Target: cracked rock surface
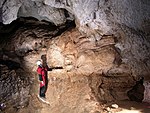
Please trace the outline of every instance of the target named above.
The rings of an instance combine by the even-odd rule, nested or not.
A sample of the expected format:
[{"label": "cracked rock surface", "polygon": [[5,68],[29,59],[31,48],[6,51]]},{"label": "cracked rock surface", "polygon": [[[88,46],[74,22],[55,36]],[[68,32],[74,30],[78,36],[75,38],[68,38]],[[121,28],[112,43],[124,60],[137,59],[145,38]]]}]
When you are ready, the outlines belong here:
[{"label": "cracked rock surface", "polygon": [[[72,113],[76,113],[91,112],[103,112],[103,104],[111,102],[129,99],[127,93],[134,85],[139,76],[132,75],[132,69],[128,63],[123,62],[123,58],[120,51],[116,46],[117,41],[115,35],[95,35],[87,36],[83,34],[76,28],[68,28],[68,30],[58,36],[59,30],[63,30],[66,26],[55,27],[57,26],[49,27],[49,23],[41,22],[36,20],[32,20],[25,21],[23,18],[17,21],[25,22],[9,37],[7,42],[1,44],[1,47],[3,47],[1,55],[2,60],[8,60],[18,62],[15,66],[25,69],[25,72],[29,72],[30,80],[32,80],[30,89],[24,89],[24,94],[30,91],[28,99],[25,95],[23,100],[29,99],[26,107],[14,112],[20,113],[27,112],[31,112],[48,113],[50,109],[52,113],[63,113],[68,111]],[[36,70],[36,61],[41,58],[42,54],[46,54],[47,58],[47,64],[51,67],[63,67],[63,69],[59,69],[53,70],[49,72],[49,85],[46,93],[47,101],[49,101],[51,106],[48,107],[44,104],[39,101],[37,97],[38,91],[38,84]],[[17,73],[15,79],[17,79],[16,85],[20,84],[20,79],[16,77],[21,75]],[[26,77],[22,73],[23,81]],[[28,88],[25,81],[23,82],[26,87]],[[6,33],[5,29],[3,29],[3,33]],[[22,98],[22,95],[19,95],[19,98]],[[8,78],[13,76],[7,75]],[[13,95],[12,98],[16,99]],[[18,101],[22,103],[22,100]],[[19,92],[20,90],[15,91]]]},{"label": "cracked rock surface", "polygon": [[[112,1],[108,0],[1,0],[0,3],[0,27],[0,61],[2,61],[0,64],[0,87],[1,102],[7,102],[10,98],[12,104],[15,100],[14,108],[8,107],[7,112],[28,113],[49,113],[50,110],[53,113],[95,113],[104,112],[103,104],[106,103],[129,99],[142,102],[140,101],[144,100],[149,103],[149,97],[144,97],[149,94],[149,82],[144,82],[140,84],[139,89],[135,87],[137,82],[142,77],[144,77],[144,81],[149,81],[150,67],[150,6],[150,0],[121,0]],[[48,107],[37,99],[38,89],[38,84],[36,70],[36,61],[40,59],[42,54],[46,54],[47,60],[47,64],[51,67],[61,67],[64,69],[52,70],[49,74],[49,86],[46,94],[51,106]],[[28,106],[22,109],[16,108],[18,107]],[[32,83],[29,86],[29,81]],[[29,75],[30,80],[27,79]],[[129,98],[127,92],[129,91]]]}]

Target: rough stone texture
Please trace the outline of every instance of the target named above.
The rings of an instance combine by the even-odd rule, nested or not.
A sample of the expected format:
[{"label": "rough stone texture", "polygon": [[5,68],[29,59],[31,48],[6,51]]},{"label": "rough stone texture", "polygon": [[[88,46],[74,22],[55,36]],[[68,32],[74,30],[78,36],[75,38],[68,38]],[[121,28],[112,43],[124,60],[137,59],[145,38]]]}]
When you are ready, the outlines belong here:
[{"label": "rough stone texture", "polygon": [[[93,30],[97,29],[102,31],[101,33],[105,34],[113,29],[117,27],[117,24],[120,24],[128,26],[135,29],[142,29],[143,31],[143,23],[144,23],[149,20],[150,16],[150,14],[149,9],[150,11],[149,4],[150,4],[149,0],[141,1],[143,0],[138,0],[134,1],[126,0],[121,1],[117,0],[116,1],[100,0],[88,0],[84,1],[76,0],[77,1],[71,0],[64,0],[60,1],[54,0],[15,0],[5,0],[7,1],[2,0],[1,2],[1,6],[3,10],[2,16],[4,24],[5,23],[10,23],[11,21],[16,19],[17,15],[17,13],[20,7],[22,11],[20,12],[22,16],[29,16],[29,15],[34,17],[39,14],[42,18],[46,17],[51,21],[55,23],[63,23],[64,19],[64,14],[65,13],[61,12],[60,8],[63,8],[67,10],[74,15],[77,22],[81,30],[87,30],[86,27],[92,30],[93,28]],[[28,11],[30,8],[30,12]],[[37,18],[39,18],[38,15]],[[57,17],[52,17],[55,16]]]},{"label": "rough stone texture", "polygon": [[27,1],[23,1],[23,3],[19,10],[17,16],[18,14],[18,17],[22,16],[23,17],[27,17],[31,16],[36,18],[40,20],[46,20],[52,22],[56,25],[58,25],[62,24],[66,22],[66,18],[64,14],[64,10],[60,9],[53,8],[38,1],[37,2],[30,0],[25,0]]},{"label": "rough stone texture", "polygon": [[11,0],[13,1],[9,0],[8,1],[2,0],[1,3],[2,7],[1,5],[2,11],[2,16],[1,14],[3,22],[3,23],[8,24],[12,22],[13,20],[17,19],[17,13],[19,9],[19,8],[22,4],[21,1],[17,0],[18,1],[14,0]]},{"label": "rough stone texture", "polygon": [[49,6],[43,4],[43,3],[39,1],[35,2],[37,1],[27,0],[8,0],[4,1],[1,1],[2,14],[1,16],[4,24],[8,24],[12,22],[12,21],[17,19],[17,17],[24,16],[22,17],[27,17],[31,16],[39,19],[40,20],[45,20],[55,23],[57,25],[58,25],[62,24],[66,22],[66,17],[65,19],[64,11],[61,9],[56,9]]},{"label": "rough stone texture", "polygon": [[[2,43],[3,50],[2,57],[4,59],[8,59],[12,61],[19,62],[23,68],[27,71],[31,72],[31,77],[36,71],[36,62],[43,54],[47,54],[47,62],[50,67],[63,67],[63,69],[54,70],[49,73],[49,86],[46,93],[47,99],[50,103],[52,107],[46,107],[46,105],[42,105],[45,107],[40,108],[41,104],[35,95],[38,94],[38,82],[34,81],[32,85],[29,104],[28,107],[29,108],[28,112],[39,112],[48,113],[49,109],[53,113],[63,113],[67,111],[73,113],[91,112],[102,111],[101,103],[110,102],[116,100],[123,100],[128,98],[126,92],[131,88],[134,83],[132,76],[130,76],[131,69],[129,68],[127,64],[121,63],[121,59],[120,55],[115,47],[115,37],[112,35],[105,35],[95,39],[94,35],[89,37],[83,35],[75,28],[69,30],[57,37],[53,38],[59,31],[58,29],[62,30],[61,27],[57,28],[53,27],[53,29],[49,28],[46,23],[43,27],[41,23],[39,23],[29,20],[18,29],[15,32],[11,37],[7,43]],[[19,21],[23,21],[22,19]]]},{"label": "rough stone texture", "polygon": [[[149,56],[150,46],[148,36],[145,35],[141,32],[140,31],[138,32],[132,29],[124,27],[124,29],[122,33],[119,34],[121,34],[121,38],[116,45],[116,47],[120,49],[121,54],[122,58],[122,62],[126,64],[128,64],[132,71],[132,75],[136,77],[140,76],[144,76],[147,79],[149,79],[148,74],[149,76],[149,70],[150,66],[149,63],[150,61]],[[139,65],[140,63],[140,67]]]},{"label": "rough stone texture", "polygon": [[149,88],[150,90],[150,85],[149,81],[144,81],[144,78],[141,78],[140,80],[136,82],[136,83],[131,90],[128,91],[127,94],[130,99],[130,100],[139,102],[143,102],[150,103],[150,92]]},{"label": "rough stone texture", "polygon": [[[48,113],[50,109],[54,113],[64,113],[68,112],[75,113],[92,113],[101,111],[101,107],[98,102],[109,102],[111,101],[128,99],[127,94],[128,90],[132,89],[139,77],[143,76],[147,80],[149,80],[150,68],[150,43],[149,24],[150,13],[149,0],[133,0],[135,1],[127,0],[117,0],[113,1],[105,0],[31,0],[15,0],[17,1],[9,0],[2,0],[0,3],[1,7],[0,8],[1,20],[6,24],[20,16],[32,16],[38,18],[39,20],[44,19],[57,25],[65,23],[70,18],[75,19],[77,27],[66,32],[60,36],[58,36],[59,32],[63,26],[57,27],[55,25],[53,30],[49,27],[53,25],[41,21],[40,24],[30,22],[25,24],[28,26],[23,26],[18,30],[15,31],[6,44],[2,43],[2,47],[11,52],[8,53],[14,53],[15,59],[9,57],[9,60],[17,61],[31,72],[36,72],[36,61],[40,58],[42,54],[47,54],[47,64],[52,67],[58,66],[64,68],[61,70],[53,70],[49,75],[49,87],[47,91],[48,100],[49,100],[52,106],[48,107],[37,100],[36,95],[37,91],[34,91],[38,85],[36,83],[33,92],[31,95],[32,101],[30,99],[28,112],[39,112]],[[4,54],[3,59],[8,58],[9,54]],[[7,33],[5,29],[3,33]],[[20,62],[20,56],[22,59]],[[19,112],[22,113],[21,109]],[[42,105],[42,107],[38,107]]]},{"label": "rough stone texture", "polygon": [[[47,54],[47,62],[50,67],[63,67],[63,70],[54,70],[49,73],[49,86],[46,93],[47,99],[51,105],[50,107],[46,107],[46,105],[42,105],[45,107],[39,108],[40,104],[36,97],[38,84],[35,79],[31,93],[31,97],[28,108],[30,108],[28,112],[39,112],[48,113],[50,109],[52,113],[63,113],[68,111],[72,113],[93,112],[98,112],[102,111],[102,107],[100,103],[104,103],[113,101],[117,100],[121,100],[128,99],[126,92],[131,88],[134,83],[132,76],[130,76],[131,69],[129,68],[127,64],[121,63],[121,59],[120,55],[115,47],[115,37],[112,35],[105,35],[98,38],[97,39],[93,36],[87,37],[86,35],[82,35],[76,28],[72,29],[53,39],[53,35],[59,31],[56,29],[51,30],[45,26],[45,31],[39,22],[39,25],[35,22],[33,27],[27,26],[25,25],[16,31],[8,43],[3,45],[4,51],[13,51],[17,56],[22,57],[21,63],[23,67],[26,71],[32,72],[36,72],[36,61],[40,58],[42,54]],[[6,46],[9,44],[10,46]]]},{"label": "rough stone texture", "polygon": [[[143,0],[137,0],[133,1],[127,0],[120,1],[120,0],[113,1],[103,0],[87,0],[83,1],[79,0],[64,0],[60,1],[54,0],[27,0],[23,1],[19,0],[2,0],[0,4],[1,4],[2,13],[1,17],[4,23],[9,23],[13,20],[20,16],[32,16],[38,18],[39,20],[44,19],[54,23],[57,25],[62,24],[66,21],[67,18],[72,18],[74,14],[74,16],[76,23],[78,29],[89,37],[95,37],[99,44],[99,38],[103,35],[110,35],[115,34],[117,41],[116,46],[120,52],[122,58],[122,62],[123,62],[129,65],[129,68],[132,68],[132,72],[134,77],[141,76],[147,76],[149,73],[150,61],[149,57],[150,49],[149,38],[150,13],[149,0],[141,1]],[[65,13],[63,9],[69,12]],[[140,62],[141,66],[137,66]]]},{"label": "rough stone texture", "polygon": [[[16,64],[12,61],[1,60],[0,63],[0,103],[4,103],[6,106],[6,108],[13,109],[12,113],[13,112],[17,110],[17,109],[22,108],[27,106],[29,101],[29,93],[30,87],[29,82],[30,82],[29,78],[25,75],[25,72],[21,69],[14,69],[15,65]],[[5,63],[7,62],[7,66]],[[9,61],[10,63],[9,65],[8,63]],[[2,64],[3,62],[4,64]]]},{"label": "rough stone texture", "polygon": [[144,85],[145,89],[144,93],[144,97],[143,102],[145,102],[150,103],[150,85],[149,81],[145,81],[143,85]]},{"label": "rough stone texture", "polygon": [[75,18],[80,28],[80,30],[84,31],[85,30],[91,31],[92,30],[98,30],[103,31],[100,33],[106,34],[107,32],[111,32],[113,28],[113,34],[114,32],[114,28],[117,28],[117,24],[120,24],[128,26],[132,28],[138,29],[142,29],[141,26],[142,28],[141,23],[142,25],[144,21],[149,20],[150,16],[149,7],[150,2],[147,0],[143,1],[139,0],[134,1],[126,0],[121,1],[117,0],[113,1],[103,0],[87,0],[83,1],[77,0],[76,1],[72,0],[67,0],[57,1],[53,0],[49,1],[50,0],[44,0],[44,3],[50,6],[58,8],[64,8],[68,10],[70,12],[75,15]]},{"label": "rough stone texture", "polygon": [[113,65],[114,60],[115,62],[115,58],[117,55],[117,53],[114,47],[113,36],[109,36],[110,39],[109,40],[107,36],[103,37],[103,39],[99,40],[99,43],[103,43],[103,45],[97,45],[94,37],[87,37],[83,36],[76,30],[71,30],[71,31],[66,33],[65,35],[61,35],[61,36],[53,40],[50,44],[50,46],[47,53],[49,61],[49,65],[56,66],[61,66],[66,68],[66,71],[73,71],[78,74],[85,75],[89,75],[93,73],[97,73],[101,74],[103,72],[107,72]]},{"label": "rough stone texture", "polygon": [[[144,98],[144,90],[147,90],[147,88],[144,88],[143,82],[144,84],[144,78],[143,78],[138,81],[136,83],[131,90],[128,91],[127,94],[130,99],[130,100],[139,102],[143,102],[142,101]],[[146,96],[146,95],[145,94],[145,96]]]},{"label": "rough stone texture", "polygon": [[[114,1],[102,0],[97,0],[93,1],[91,0],[81,1],[75,0],[77,1],[65,1],[67,0],[60,1],[50,0],[52,1],[46,0],[43,2],[48,5],[54,7],[59,8],[59,7],[67,9],[70,12],[75,15],[75,17],[76,23],[80,31],[84,32],[87,36],[91,37],[94,33],[94,38],[100,38],[100,36],[104,34],[106,35],[110,34],[114,34],[117,38],[117,42],[115,46],[117,47],[120,53],[122,58],[122,62],[129,65],[128,67],[133,69],[132,70],[133,76],[137,77],[138,76],[146,76],[150,73],[149,70],[150,67],[149,62],[150,62],[149,55],[150,51],[149,36],[149,29],[150,22],[149,24],[150,14],[150,8],[149,6],[150,2],[147,0],[144,1],[140,0],[133,1],[127,0],[120,1],[118,0]],[[139,62],[142,65],[138,66]]]}]

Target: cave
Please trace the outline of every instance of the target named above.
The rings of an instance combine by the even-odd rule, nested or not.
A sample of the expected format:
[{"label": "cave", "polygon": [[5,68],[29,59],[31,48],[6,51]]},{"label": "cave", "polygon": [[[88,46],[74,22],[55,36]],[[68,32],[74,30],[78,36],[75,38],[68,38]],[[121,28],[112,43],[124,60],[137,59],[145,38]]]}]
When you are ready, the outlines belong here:
[{"label": "cave", "polygon": [[[125,0],[121,1],[117,0],[114,1],[106,0],[38,0],[1,0],[0,3],[0,113],[82,113],[150,113],[150,6],[150,0],[137,0],[133,1],[129,0]],[[43,61],[42,66],[48,66],[49,70],[47,72],[46,101],[41,101],[39,98],[39,84],[41,84],[37,71],[37,61]]]}]

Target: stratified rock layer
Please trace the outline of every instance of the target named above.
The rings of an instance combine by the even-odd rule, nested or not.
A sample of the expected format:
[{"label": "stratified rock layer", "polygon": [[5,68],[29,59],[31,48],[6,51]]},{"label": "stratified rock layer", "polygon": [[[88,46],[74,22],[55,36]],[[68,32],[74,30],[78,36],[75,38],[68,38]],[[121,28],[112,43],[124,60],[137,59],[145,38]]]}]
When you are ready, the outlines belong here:
[{"label": "stratified rock layer", "polygon": [[[20,63],[25,70],[31,72],[31,73],[36,72],[36,61],[41,58],[41,55],[46,54],[47,56],[47,62],[50,67],[63,67],[63,70],[54,70],[49,73],[49,86],[47,92],[47,99],[50,103],[52,107],[46,107],[46,105],[40,103],[36,97],[38,92],[36,79],[33,85],[31,96],[32,100],[30,99],[28,112],[40,112],[47,113],[51,110],[52,113],[64,113],[68,112],[75,113],[81,113],[85,112],[92,113],[101,111],[99,102],[109,102],[111,101],[128,99],[127,95],[127,91],[130,90],[137,80],[142,76],[149,81],[150,57],[149,25],[150,13],[149,0],[142,1],[138,0],[133,1],[129,0],[118,0],[114,1],[104,0],[82,0],[28,0],[0,0],[0,21],[6,24],[10,23],[18,17],[23,16],[25,17],[32,16],[40,20],[45,20],[53,23],[56,25],[53,25],[44,21],[32,23],[32,21],[28,23],[21,22],[16,28],[20,28],[15,31],[14,27],[3,30],[3,27],[0,27],[2,34],[12,33],[8,37],[4,34],[1,43],[3,50],[2,60],[11,60]],[[64,31],[64,26],[58,26],[63,25],[69,20],[75,20],[76,28],[67,31],[61,35],[60,30]],[[3,43],[5,37],[8,43]],[[23,111],[17,111],[21,113]]]},{"label": "stratified rock layer", "polygon": [[[127,27],[127,32],[132,34],[133,38],[125,39],[126,35],[121,34],[121,37],[117,37],[114,35],[102,35],[98,33],[93,34],[89,36],[86,34],[82,33],[76,28],[69,28],[65,26],[57,27],[49,23],[45,22],[39,22],[36,20],[31,20],[33,19],[27,21],[22,18],[18,20],[21,29],[17,29],[13,34],[9,36],[8,41],[9,42],[1,43],[2,48],[3,46],[1,57],[4,60],[10,60],[16,62],[18,62],[25,71],[26,72],[30,72],[29,76],[35,80],[30,91],[30,100],[28,106],[29,109],[20,109],[20,113],[24,110],[27,112],[39,112],[48,113],[50,109],[52,113],[62,113],[68,111],[76,113],[100,111],[102,111],[101,103],[105,103],[118,100],[123,100],[128,99],[127,93],[134,85],[139,75],[134,72],[140,72],[149,73],[144,66],[140,65],[137,71],[131,64],[136,65],[136,59],[141,58],[146,58],[147,53],[142,56],[136,53],[136,50],[142,50],[147,46],[148,42],[145,41],[146,39],[139,38],[140,41],[136,40],[137,42],[135,48],[143,42],[146,46],[141,46],[136,49],[133,48],[132,50],[126,52],[123,48],[127,44],[134,46],[135,45],[130,43],[138,36],[135,32],[130,31]],[[64,69],[56,69],[49,72],[49,85],[46,94],[47,100],[50,102],[51,106],[47,108],[45,104],[40,103],[37,97],[38,93],[38,89],[37,74],[35,74],[37,66],[36,65],[36,61],[40,59],[42,54],[46,54],[47,58],[47,64],[51,67],[61,67]],[[133,56],[128,54],[129,53],[139,56],[132,60]],[[2,34],[4,35],[6,31],[2,28]],[[59,31],[64,31],[64,28],[68,30],[63,33]],[[149,49],[150,48],[145,48],[145,54]],[[142,64],[146,65],[143,61]],[[59,36],[57,35],[62,34]]]},{"label": "stratified rock layer", "polygon": [[[116,40],[115,46],[120,52],[122,58],[122,62],[127,63],[131,69],[132,67],[132,72],[134,76],[147,76],[149,73],[150,61],[149,57],[150,49],[149,38],[150,13],[149,0],[142,1],[140,0],[133,1],[129,0],[124,0],[122,1],[118,0],[114,1],[102,0],[98,0],[94,1],[90,0],[83,1],[77,0],[76,1],[72,0],[61,0],[63,1],[55,0],[3,0],[0,2],[1,14],[1,18],[3,23],[8,24],[14,20],[18,17],[23,16],[25,17],[32,16],[41,20],[46,20],[58,25],[64,24],[68,20],[75,20],[77,27],[81,33],[85,33],[87,37],[91,38],[95,38],[99,44],[99,38],[104,35],[112,35],[116,36]],[[138,64],[142,64],[139,67]],[[103,42],[100,43],[101,45]]]}]

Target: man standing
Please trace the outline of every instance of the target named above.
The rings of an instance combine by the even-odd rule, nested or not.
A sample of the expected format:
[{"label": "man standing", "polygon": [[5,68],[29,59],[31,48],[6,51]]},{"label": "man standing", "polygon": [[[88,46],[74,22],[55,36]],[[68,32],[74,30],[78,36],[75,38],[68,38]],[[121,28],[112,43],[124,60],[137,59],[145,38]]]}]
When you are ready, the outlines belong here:
[{"label": "man standing", "polygon": [[38,69],[37,67],[37,72],[39,76],[40,86],[39,96],[41,99],[45,99],[45,95],[47,87],[48,81],[47,73],[48,69],[48,67],[47,66],[43,66],[43,63],[40,59],[38,62],[37,60]]},{"label": "man standing", "polygon": [[38,69],[37,67],[37,72],[39,76],[40,86],[39,96],[38,96],[40,100],[43,100],[41,101],[45,102],[49,104],[45,99],[46,95],[45,95],[48,85],[48,76],[47,72],[50,71],[52,71],[52,69],[64,69],[61,67],[57,67],[49,68],[47,64],[47,61],[46,54],[45,54],[41,56],[41,60],[39,60],[37,61]]}]

